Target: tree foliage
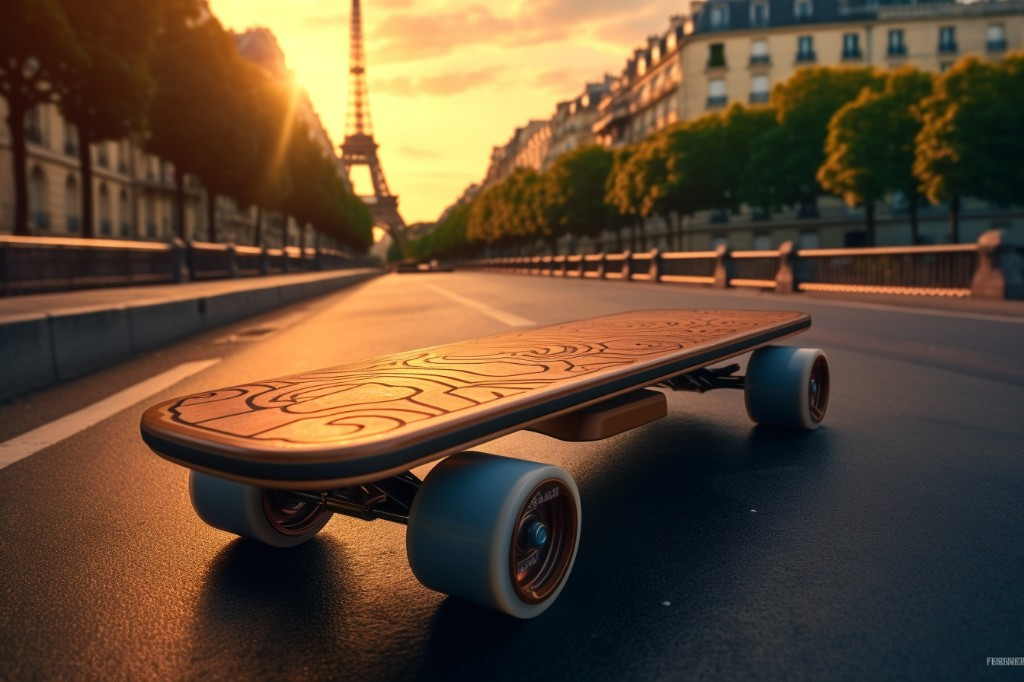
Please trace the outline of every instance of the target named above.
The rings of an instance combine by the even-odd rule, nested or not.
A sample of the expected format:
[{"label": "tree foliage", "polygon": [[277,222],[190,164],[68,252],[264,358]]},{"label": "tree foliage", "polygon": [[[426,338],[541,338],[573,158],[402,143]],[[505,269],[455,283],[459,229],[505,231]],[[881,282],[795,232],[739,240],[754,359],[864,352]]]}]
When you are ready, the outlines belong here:
[{"label": "tree foliage", "polygon": [[914,140],[922,125],[916,105],[932,92],[933,80],[930,75],[908,67],[887,73],[884,89],[880,91],[865,88],[855,100],[841,107],[831,119],[825,147],[826,159],[818,172],[818,179],[824,189],[840,196],[851,206],[865,204],[869,244],[874,243],[874,203],[883,199],[888,194],[898,191],[909,197],[913,205],[917,194],[917,180],[913,174],[915,149]]},{"label": "tree foliage", "polygon": [[7,104],[7,124],[12,142],[12,161],[15,190],[14,234],[25,235],[29,234],[27,163],[25,118],[31,108],[44,103],[59,102],[73,82],[76,73],[88,68],[91,60],[80,43],[64,10],[63,4],[57,0],[5,0],[3,17],[0,21],[0,92]]},{"label": "tree foliage", "polygon": [[824,147],[830,119],[843,106],[857,97],[863,88],[880,89],[883,80],[873,69],[815,67],[800,70],[787,81],[776,86],[772,95],[772,104],[776,111],[780,129],[773,143],[779,155],[773,163],[776,186],[775,201],[783,205],[796,205],[814,200],[822,192],[816,176],[818,169],[825,161]]},{"label": "tree foliage", "polygon": [[987,200],[1002,205],[1021,204],[1024,184],[1024,135],[1024,52],[1008,55],[1002,62],[994,63],[970,57],[960,61],[938,79],[933,95],[925,99],[921,106],[922,128],[917,137],[914,171],[929,199],[936,203],[967,195]]}]

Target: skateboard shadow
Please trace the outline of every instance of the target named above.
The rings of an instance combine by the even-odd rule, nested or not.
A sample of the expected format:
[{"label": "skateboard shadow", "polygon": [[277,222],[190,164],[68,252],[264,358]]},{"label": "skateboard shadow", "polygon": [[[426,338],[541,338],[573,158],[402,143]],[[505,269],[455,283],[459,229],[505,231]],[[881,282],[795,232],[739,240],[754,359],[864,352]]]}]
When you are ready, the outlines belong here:
[{"label": "skateboard shadow", "polygon": [[344,551],[341,544],[324,534],[296,548],[284,550],[269,547],[250,540],[238,539],[225,546],[209,565],[195,613],[192,656],[198,667],[215,662],[222,675],[227,660],[243,679],[247,663],[251,656],[268,651],[305,651],[336,647],[339,632],[344,629],[344,618],[350,599],[346,591]]},{"label": "skateboard shadow", "polygon": [[[832,436],[826,428],[811,432],[746,425],[731,427],[685,414],[589,446],[586,451],[558,462],[570,470],[581,490],[583,517],[581,544],[572,575],[557,603],[536,621],[519,621],[448,597],[434,614],[426,659],[427,670],[447,676],[468,677],[488,669],[496,655],[506,662],[502,674],[510,679],[530,675],[538,660],[561,662],[554,668],[589,670],[602,661],[621,660],[623,642],[646,642],[650,650],[677,646],[681,636],[704,640],[702,617],[718,607],[722,594],[743,594],[750,569],[765,560],[763,542],[777,529],[792,525],[805,508],[819,503],[829,470]],[[531,652],[520,661],[508,661],[508,650]],[[760,507],[761,517],[750,511]]]}]

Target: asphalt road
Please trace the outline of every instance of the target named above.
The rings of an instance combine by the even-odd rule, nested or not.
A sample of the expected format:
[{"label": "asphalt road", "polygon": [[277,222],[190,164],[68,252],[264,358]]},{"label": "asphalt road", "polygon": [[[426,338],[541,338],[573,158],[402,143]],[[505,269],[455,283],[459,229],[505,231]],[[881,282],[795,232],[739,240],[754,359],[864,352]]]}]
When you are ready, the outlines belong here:
[{"label": "asphalt road", "polygon": [[[460,273],[388,276],[237,325],[0,406],[0,444],[186,363],[214,360],[208,367],[105,418],[91,413],[69,420],[84,429],[0,470],[0,679],[588,679],[974,679],[1014,673],[985,665],[988,657],[1024,656],[1024,323],[952,313],[839,305],[817,299],[639,284]],[[524,432],[480,446],[484,451],[559,464],[578,481],[583,503],[582,542],[573,574],[557,603],[541,618],[524,623],[447,598],[420,586],[407,566],[403,526],[336,517],[316,539],[295,550],[270,550],[205,527],[189,507],[186,471],[150,453],[138,436],[139,415],[150,404],[175,395],[507,330],[518,320],[545,324],[624,310],[662,307],[801,309],[813,314],[814,325],[798,342],[826,349],[833,369],[832,399],[826,424],[816,432],[785,432],[751,425],[737,391],[669,394],[669,418],[605,441],[569,445]]]}]

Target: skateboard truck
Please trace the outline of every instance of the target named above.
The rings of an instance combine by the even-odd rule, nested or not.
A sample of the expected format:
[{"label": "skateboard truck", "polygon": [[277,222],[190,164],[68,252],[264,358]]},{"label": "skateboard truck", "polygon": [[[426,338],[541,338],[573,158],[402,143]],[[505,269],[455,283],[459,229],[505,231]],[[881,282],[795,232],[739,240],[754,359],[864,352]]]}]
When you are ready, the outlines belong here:
[{"label": "skateboard truck", "polygon": [[423,481],[410,472],[403,473],[371,483],[317,493],[296,491],[288,492],[291,496],[320,505],[329,511],[369,521],[381,519],[408,525],[409,513],[413,499]]},{"label": "skateboard truck", "polygon": [[688,391],[704,393],[710,390],[727,388],[744,390],[745,384],[745,376],[733,376],[741,367],[736,363],[716,368],[703,368],[671,378],[658,385],[670,388],[675,391]]}]

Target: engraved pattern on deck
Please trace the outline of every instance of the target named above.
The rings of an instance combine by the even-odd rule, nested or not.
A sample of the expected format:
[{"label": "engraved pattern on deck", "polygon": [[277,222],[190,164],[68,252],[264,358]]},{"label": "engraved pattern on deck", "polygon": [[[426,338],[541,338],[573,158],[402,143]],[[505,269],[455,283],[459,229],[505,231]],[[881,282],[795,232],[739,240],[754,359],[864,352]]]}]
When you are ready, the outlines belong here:
[{"label": "engraved pattern on deck", "polygon": [[492,336],[372,359],[317,371],[186,396],[164,406],[159,418],[216,436],[260,441],[267,445],[292,446],[327,444],[349,445],[376,439],[409,425],[468,411],[504,400],[586,378],[601,379],[601,375],[617,369],[680,355],[691,348],[793,320],[800,314],[775,312],[666,310],[629,313]]}]

